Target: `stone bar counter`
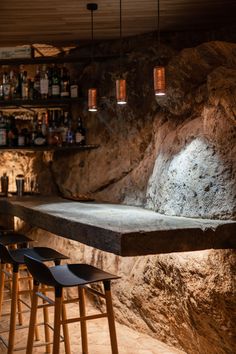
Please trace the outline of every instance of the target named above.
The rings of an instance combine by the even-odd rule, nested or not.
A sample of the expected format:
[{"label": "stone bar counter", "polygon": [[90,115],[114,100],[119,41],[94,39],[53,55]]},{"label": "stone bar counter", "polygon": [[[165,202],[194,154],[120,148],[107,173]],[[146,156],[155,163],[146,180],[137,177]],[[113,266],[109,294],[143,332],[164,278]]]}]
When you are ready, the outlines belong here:
[{"label": "stone bar counter", "polygon": [[182,252],[209,249],[236,249],[236,221],[198,219],[170,216],[166,216],[143,208],[124,205],[92,202],[75,202],[63,199],[59,197],[25,196],[20,198],[15,197],[9,198],[2,198],[0,201],[0,208],[1,212],[12,216],[16,216],[22,219],[29,224],[66,238],[71,239],[96,248],[122,256],[135,256],[176,252]]}]

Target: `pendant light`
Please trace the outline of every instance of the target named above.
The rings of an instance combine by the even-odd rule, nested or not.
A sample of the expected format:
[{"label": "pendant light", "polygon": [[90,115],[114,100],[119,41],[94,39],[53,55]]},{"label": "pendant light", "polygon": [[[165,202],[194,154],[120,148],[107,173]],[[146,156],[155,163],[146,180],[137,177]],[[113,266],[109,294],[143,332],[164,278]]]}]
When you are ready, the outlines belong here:
[{"label": "pendant light", "polygon": [[[153,71],[154,83],[154,87],[155,95],[158,96],[163,96],[166,94],[165,75],[165,70],[164,66],[159,65],[155,67]],[[157,42],[158,54],[159,56],[160,46],[160,0],[157,0]]]},{"label": "pendant light", "polygon": [[120,17],[119,15],[120,21],[120,56],[119,60],[120,62],[119,64],[120,78],[116,80],[116,96],[117,104],[121,105],[125,105],[127,103],[126,96],[126,80],[122,78],[121,68],[122,54],[122,0],[120,0]]},{"label": "pendant light", "polygon": [[[95,12],[98,8],[98,5],[95,3],[88,3],[87,6],[87,11],[88,9],[91,13],[91,64],[93,67],[94,55],[94,46],[93,48],[94,42],[94,23],[93,18],[94,10]],[[93,87],[88,90],[88,110],[91,112],[96,112],[97,110],[97,89]]]}]

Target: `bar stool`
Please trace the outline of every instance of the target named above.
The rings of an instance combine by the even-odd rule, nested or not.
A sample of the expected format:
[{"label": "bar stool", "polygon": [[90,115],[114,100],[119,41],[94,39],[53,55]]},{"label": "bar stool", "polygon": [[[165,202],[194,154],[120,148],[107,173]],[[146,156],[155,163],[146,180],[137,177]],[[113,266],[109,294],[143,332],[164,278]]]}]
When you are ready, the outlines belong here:
[{"label": "bar stool", "polygon": [[[5,230],[1,230],[0,235],[0,243],[5,246],[12,246],[16,247],[25,245],[24,246],[29,245],[27,244],[33,240],[30,238],[20,233],[12,231]],[[0,317],[1,319],[2,309],[3,296],[5,284],[5,276],[6,274],[5,265],[6,264],[1,262],[0,273]]]},{"label": "bar stool", "polygon": [[11,264],[13,272],[12,289],[11,305],[10,318],[10,324],[8,344],[8,349],[7,353],[12,354],[14,350],[14,346],[16,326],[17,304],[18,300],[19,278],[19,267],[25,264],[24,260],[24,256],[27,255],[35,258],[43,262],[52,261],[58,266],[63,259],[68,259],[68,257],[58,252],[53,249],[45,247],[21,248],[12,250],[8,250],[6,246],[0,242],[0,251],[1,267],[5,264]]},{"label": "bar stool", "polygon": [[[37,312],[38,300],[41,295],[39,291],[39,283],[54,287],[55,294],[54,309],[54,327],[53,350],[53,354],[59,354],[60,350],[60,327],[70,323],[80,322],[81,328],[82,354],[88,354],[87,330],[86,321],[89,320],[107,317],[108,321],[112,354],[118,354],[118,350],[115,325],[112,302],[111,291],[110,286],[111,280],[118,279],[119,277],[111,274],[87,264],[70,264],[48,267],[46,265],[30,256],[25,255],[25,263],[34,279],[34,285],[31,312],[26,354],[32,354],[35,321]],[[79,301],[80,317],[67,319],[65,313],[64,304],[70,302],[70,300],[63,301],[63,289],[69,287],[78,287]],[[93,315],[86,315],[85,304],[85,290],[90,292],[105,299],[106,303],[106,313],[101,313]],[[88,284],[102,282],[104,287],[104,293],[88,287]],[[65,339],[65,350],[66,354],[71,354],[68,335]],[[74,298],[71,302],[75,302]],[[50,303],[53,300],[49,299]]]}]

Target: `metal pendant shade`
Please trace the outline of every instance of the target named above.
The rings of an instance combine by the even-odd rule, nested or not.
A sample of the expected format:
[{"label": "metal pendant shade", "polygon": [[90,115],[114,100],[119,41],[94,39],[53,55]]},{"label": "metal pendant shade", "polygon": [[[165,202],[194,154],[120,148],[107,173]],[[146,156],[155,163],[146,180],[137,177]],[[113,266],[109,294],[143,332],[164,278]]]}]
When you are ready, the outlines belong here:
[{"label": "metal pendant shade", "polygon": [[154,68],[153,73],[154,83],[154,87],[155,95],[157,96],[161,96],[165,95],[166,86],[165,79],[165,68],[162,66],[158,66]]},{"label": "metal pendant shade", "polygon": [[120,79],[116,80],[116,94],[117,104],[122,105],[123,105],[127,103],[126,98],[126,80],[124,79]]},{"label": "metal pendant shade", "polygon": [[[87,4],[87,8],[91,13],[91,65],[93,65],[94,53],[93,43],[94,37],[94,32],[93,15],[94,11],[96,11],[98,7],[99,6],[95,3],[89,3]],[[92,112],[96,112],[97,110],[97,89],[95,88],[90,88],[88,91],[88,111]]]},{"label": "metal pendant shade", "polygon": [[97,89],[95,88],[90,88],[88,91],[88,110],[91,112],[96,112],[97,110]]},{"label": "metal pendant shade", "polygon": [[[159,65],[155,67],[154,68],[153,73],[154,87],[154,91],[156,96],[164,96],[166,93],[166,86],[165,73],[165,69],[163,66]],[[160,0],[157,0],[157,39],[158,51],[160,51]]]}]

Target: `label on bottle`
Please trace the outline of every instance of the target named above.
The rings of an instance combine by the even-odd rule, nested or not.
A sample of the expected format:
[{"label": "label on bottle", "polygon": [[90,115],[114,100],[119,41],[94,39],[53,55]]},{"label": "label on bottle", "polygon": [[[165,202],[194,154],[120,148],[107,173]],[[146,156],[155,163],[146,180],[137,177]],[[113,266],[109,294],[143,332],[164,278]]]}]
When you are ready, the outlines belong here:
[{"label": "label on bottle", "polygon": [[78,85],[74,84],[75,85],[71,85],[70,88],[70,97],[73,98],[77,98],[78,96]]},{"label": "label on bottle", "polygon": [[6,129],[2,128],[0,130],[0,146],[5,146],[7,142]]},{"label": "label on bottle", "polygon": [[10,84],[6,83],[7,84],[3,84],[3,91],[4,99],[6,100],[10,99],[10,94],[11,88]]},{"label": "label on bottle", "polygon": [[49,83],[48,79],[47,78],[44,78],[40,79],[40,91],[41,95],[48,95]]},{"label": "label on bottle", "polygon": [[52,96],[59,96],[60,94],[60,86],[58,84],[54,84],[53,86],[52,84]]},{"label": "label on bottle", "polygon": [[25,144],[25,137],[23,135],[19,135],[18,138],[18,146],[24,146]]},{"label": "label on bottle", "polygon": [[22,99],[27,99],[28,97],[29,90],[28,89],[28,84],[26,83],[22,83]]},{"label": "label on bottle", "polygon": [[76,132],[75,136],[75,140],[77,144],[81,143],[84,139],[84,136],[80,133],[82,132]]}]

